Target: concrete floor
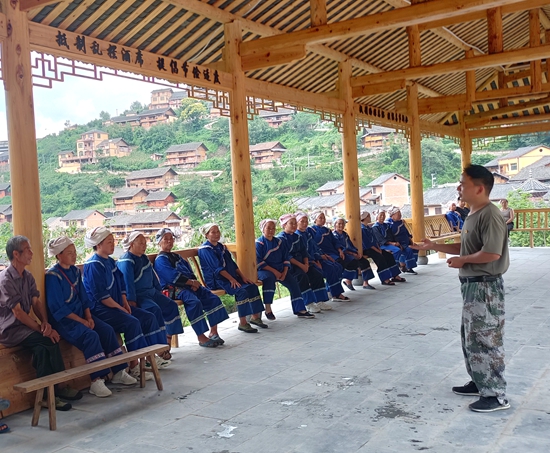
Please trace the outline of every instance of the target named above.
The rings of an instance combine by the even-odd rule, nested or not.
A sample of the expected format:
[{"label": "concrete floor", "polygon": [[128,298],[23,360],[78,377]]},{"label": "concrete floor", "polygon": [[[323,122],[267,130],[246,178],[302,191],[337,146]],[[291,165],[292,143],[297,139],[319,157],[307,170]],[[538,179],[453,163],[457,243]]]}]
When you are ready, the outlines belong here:
[{"label": "concrete floor", "polygon": [[67,413],[58,413],[58,431],[49,432],[47,412],[43,410],[38,428],[30,427],[31,411],[7,417],[12,433],[0,436],[0,453],[49,452],[192,452],[196,453],[303,452],[436,452],[548,452],[550,447],[550,303],[550,249],[517,249],[511,249],[511,268],[505,276],[507,314],[505,340],[507,355],[508,394],[512,409],[489,414],[472,413],[466,406],[477,398],[455,396],[449,388],[467,382],[460,346],[459,330],[461,305],[457,272],[432,254],[429,265],[418,267],[419,276],[407,276],[408,283],[386,288],[373,281],[378,290],[347,292],[353,301],[333,303],[334,311],[320,314],[315,320],[298,320],[290,312],[288,299],[274,303],[277,320],[269,323],[271,328],[254,335],[237,332],[234,314],[219,330],[227,345],[214,349],[199,348],[189,327],[181,338],[182,347],[174,351],[173,366],[161,372],[165,390],[160,393],[150,381],[145,389],[113,387],[114,395],[104,400],[87,394]]}]

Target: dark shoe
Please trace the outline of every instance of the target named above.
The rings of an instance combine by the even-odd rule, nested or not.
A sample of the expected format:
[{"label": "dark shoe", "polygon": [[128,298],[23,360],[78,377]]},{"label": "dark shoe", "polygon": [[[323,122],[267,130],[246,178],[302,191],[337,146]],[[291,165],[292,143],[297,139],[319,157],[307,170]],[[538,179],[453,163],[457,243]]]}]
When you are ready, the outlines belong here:
[{"label": "dark shoe", "polygon": [[315,315],[307,311],[305,312],[300,312],[296,313],[296,316],[301,319],[314,319],[315,317]]},{"label": "dark shoe", "polygon": [[215,340],[211,339],[210,338],[207,342],[201,343],[199,341],[199,344],[201,347],[214,348],[218,346],[218,344]]},{"label": "dark shoe", "polygon": [[70,403],[62,401],[62,400],[57,397],[55,399],[55,409],[59,411],[67,411],[71,409],[72,407],[72,405]]},{"label": "dark shoe", "polygon": [[275,314],[274,316],[273,312],[265,312],[266,317],[267,319],[272,321],[276,319]]},{"label": "dark shoe", "polygon": [[458,395],[469,396],[480,396],[479,391],[476,384],[472,381],[467,382],[464,386],[460,386],[452,387],[452,391],[456,394]]},{"label": "dark shoe", "polygon": [[418,275],[417,272],[412,269],[408,269],[408,268],[404,270],[404,273],[412,274],[414,275]]},{"label": "dark shoe", "polygon": [[222,345],[226,342],[217,335],[217,334],[209,337],[212,340],[218,343],[218,345]]},{"label": "dark shoe", "polygon": [[406,279],[398,276],[391,279],[392,282],[396,282],[401,283],[406,282]]},{"label": "dark shoe", "polygon": [[8,425],[2,423],[1,425],[0,423],[0,434],[7,433],[9,433],[11,431]]},{"label": "dark shoe", "polygon": [[342,294],[338,295],[340,296],[334,297],[331,299],[334,301],[350,301],[350,298]]},{"label": "dark shoe", "polygon": [[342,282],[349,290],[354,291],[355,291],[355,289],[353,285],[354,284],[349,284],[344,281]]},{"label": "dark shoe", "polygon": [[261,318],[256,318],[258,319],[251,318],[249,322],[249,323],[262,328],[268,328],[269,326],[262,321]]},{"label": "dark shoe", "polygon": [[62,399],[71,401],[80,400],[83,396],[81,392],[75,389],[69,387],[65,387],[61,389],[57,389],[55,392],[55,396]]},{"label": "dark shoe", "polygon": [[385,286],[395,286],[395,283],[392,281],[388,281],[386,282],[382,282],[381,284]]},{"label": "dark shoe", "polygon": [[365,289],[371,290],[375,290],[377,289],[373,286],[369,284],[365,285],[364,284],[362,288]]},{"label": "dark shoe", "polygon": [[509,409],[511,407],[508,400],[504,399],[500,400],[496,397],[481,397],[478,401],[470,404],[469,407],[472,411],[479,412],[492,412],[496,411]]},{"label": "dark shoe", "polygon": [[248,323],[245,325],[240,325],[238,326],[238,330],[246,333],[257,333],[258,331],[258,329],[254,328],[249,324]]}]

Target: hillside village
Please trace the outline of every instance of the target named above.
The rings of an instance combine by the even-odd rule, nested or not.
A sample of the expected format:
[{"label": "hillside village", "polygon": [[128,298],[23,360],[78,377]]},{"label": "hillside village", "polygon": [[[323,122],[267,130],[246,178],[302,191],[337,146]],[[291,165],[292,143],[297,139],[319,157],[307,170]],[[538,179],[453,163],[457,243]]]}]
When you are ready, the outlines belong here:
[{"label": "hillside village", "polygon": [[[103,173],[111,174],[121,182],[109,191],[109,206],[69,210],[62,215],[46,217],[45,223],[50,230],[73,228],[84,229],[107,224],[118,238],[122,238],[128,230],[138,229],[150,234],[163,227],[171,227],[182,237],[190,237],[195,226],[184,208],[186,193],[180,193],[180,185],[190,177],[204,179],[213,182],[225,172],[219,150],[203,141],[188,141],[169,144],[158,152],[145,153],[132,145],[131,140],[122,136],[130,130],[152,131],[156,128],[174,126],[186,103],[190,105],[186,92],[160,89],[152,91],[150,102],[140,110],[102,119],[101,125],[78,134],[71,149],[58,151],[55,172],[75,177]],[[550,202],[550,148],[544,145],[520,147],[510,152],[501,151],[485,159],[485,164],[495,175],[497,184],[492,194],[494,201],[507,197],[511,192],[519,190],[528,193],[533,201]],[[339,172],[329,160],[337,158],[338,144],[333,141],[327,148],[329,169],[317,178],[309,178],[307,194],[288,192],[284,199],[298,209],[307,211],[322,210],[329,219],[344,212],[344,185],[342,179],[330,179]],[[406,218],[410,216],[409,183],[406,172],[386,172],[378,175],[374,169],[372,178],[363,181],[360,190],[361,207],[371,211],[392,206],[400,206]],[[285,161],[291,152],[282,139],[253,143],[251,132],[250,159],[255,172],[291,168],[296,180],[296,171],[319,167],[318,156],[301,156],[295,156]],[[391,129],[373,126],[359,136],[359,155],[368,159],[376,159],[392,148],[404,146],[402,138]],[[456,183],[425,189],[425,215],[446,213],[448,203],[456,200]],[[296,111],[282,107],[276,112],[260,111],[258,117],[268,130],[282,130],[298,116]],[[109,160],[112,169],[113,159],[131,158],[137,154],[148,157],[138,165],[148,167],[131,171],[108,171],[100,166]],[[221,113],[202,102],[201,130],[212,130]],[[11,204],[0,201],[0,223],[11,222]],[[9,170],[9,156],[6,143],[0,143],[0,169]],[[11,196],[9,182],[0,185],[0,199]],[[113,126],[120,127],[121,136],[112,136],[103,128],[112,130]],[[270,190],[270,197],[276,196],[277,190]],[[303,127],[324,129],[310,124]],[[276,135],[263,132],[264,136],[277,137]]]}]

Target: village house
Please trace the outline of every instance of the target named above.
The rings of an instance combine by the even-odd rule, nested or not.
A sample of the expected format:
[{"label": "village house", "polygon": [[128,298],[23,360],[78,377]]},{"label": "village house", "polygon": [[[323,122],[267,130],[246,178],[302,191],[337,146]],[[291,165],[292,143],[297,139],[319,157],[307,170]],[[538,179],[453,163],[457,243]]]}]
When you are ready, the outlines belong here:
[{"label": "village house", "polygon": [[126,215],[116,216],[110,219],[106,222],[109,228],[116,238],[123,238],[128,233],[134,230],[138,230],[144,233],[146,237],[152,238],[158,230],[165,227],[170,228],[177,234],[181,233],[181,218],[174,212],[165,210],[157,212],[147,212],[130,215]]},{"label": "village house", "polygon": [[176,199],[176,197],[172,192],[168,191],[158,191],[149,193],[145,199],[145,206],[138,211],[159,211],[166,210],[173,206]]},{"label": "village house", "polygon": [[388,173],[380,176],[367,185],[367,187],[370,191],[370,195],[365,194],[364,196],[368,196],[368,202],[371,204],[400,206],[409,203],[409,180],[396,173]]},{"label": "village house", "polygon": [[121,189],[114,195],[112,199],[115,213],[126,211],[135,211],[139,205],[143,205],[147,196],[149,195],[149,192],[143,188],[139,187],[127,187]]},{"label": "village house", "polygon": [[546,184],[550,184],[550,156],[546,156],[533,163],[527,166],[518,172],[510,178],[510,183],[520,183],[529,179],[530,178],[534,178],[541,182]]},{"label": "village house", "polygon": [[161,190],[177,184],[178,180],[178,174],[171,168],[165,167],[151,169],[134,171],[126,177],[126,186],[130,188],[144,188],[148,190]]},{"label": "village house", "polygon": [[3,197],[11,196],[11,184],[9,183],[0,183],[0,198],[5,198]]},{"label": "village house", "polygon": [[9,156],[8,141],[0,141],[0,171],[4,172],[5,171],[9,171]]},{"label": "village house", "polygon": [[129,156],[132,150],[128,144],[124,139],[120,138],[110,139],[104,141],[97,145],[96,154],[98,158],[105,157],[125,157]]},{"label": "village house", "polygon": [[260,110],[258,117],[266,121],[270,127],[276,128],[280,127],[284,123],[290,121],[296,113],[293,109],[282,108],[278,108],[278,111],[274,112],[270,111]]},{"label": "village house", "polygon": [[61,222],[64,228],[74,226],[80,229],[86,229],[91,228],[98,227],[103,225],[106,218],[104,214],[96,210],[73,210],[61,218],[60,222]]},{"label": "village house", "polygon": [[64,229],[64,224],[65,223],[61,222],[62,217],[57,216],[55,217],[51,217],[47,219],[44,221],[50,231],[54,231],[60,229]]},{"label": "village house", "polygon": [[517,174],[527,167],[535,163],[545,157],[550,156],[550,147],[543,145],[521,147],[501,157],[492,160],[484,165],[487,168],[492,172],[495,172],[509,177]]},{"label": "village house", "polygon": [[174,91],[170,88],[164,88],[151,91],[151,101],[148,107],[151,110],[167,108],[175,109],[180,108],[183,99],[187,98],[187,91]]},{"label": "village house", "polygon": [[363,134],[361,137],[361,141],[363,148],[372,149],[383,148],[390,143],[391,137],[396,135],[396,130],[394,129],[378,126],[373,125],[368,128],[363,128]]},{"label": "village house", "polygon": [[122,116],[113,117],[103,123],[106,125],[117,124],[122,125],[129,124],[132,128],[141,127],[145,129],[148,129],[157,124],[167,124],[172,123],[177,120],[174,110],[171,108],[160,108],[156,109],[151,109],[145,110],[139,113],[134,113]]},{"label": "village house", "polygon": [[206,154],[208,150],[204,144],[200,142],[191,142],[193,143],[179,144],[170,146],[166,151],[166,160],[164,165],[187,169],[194,168],[202,162],[206,160]]},{"label": "village house", "polygon": [[282,154],[287,150],[279,141],[274,141],[272,142],[258,143],[250,146],[250,155],[253,160],[253,165],[258,168],[272,168],[274,163],[280,163]]},{"label": "village house", "polygon": [[334,181],[329,181],[322,186],[315,190],[321,196],[329,196],[337,194],[344,194],[344,180],[336,180]]},{"label": "village house", "polygon": [[12,223],[12,205],[10,204],[8,205],[0,205],[0,224],[8,222]]},{"label": "village house", "polygon": [[299,210],[307,212],[322,211],[325,215],[328,222],[331,222],[332,218],[338,215],[345,213],[345,199],[344,194],[340,193],[331,195],[307,197],[302,197],[298,198],[293,201]]}]

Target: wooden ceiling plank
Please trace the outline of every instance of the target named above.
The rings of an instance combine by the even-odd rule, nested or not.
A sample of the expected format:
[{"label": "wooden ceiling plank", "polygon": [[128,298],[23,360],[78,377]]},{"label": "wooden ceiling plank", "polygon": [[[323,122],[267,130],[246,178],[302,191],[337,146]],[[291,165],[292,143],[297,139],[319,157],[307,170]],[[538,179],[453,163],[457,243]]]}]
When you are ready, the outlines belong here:
[{"label": "wooden ceiling plank", "polygon": [[[523,116],[504,118],[492,119],[483,124],[486,127],[519,124],[548,121],[550,120],[550,114],[534,114],[536,115]],[[468,125],[468,129],[474,129],[478,127],[474,122],[473,124]]]},{"label": "wooden ceiling plank", "polygon": [[450,17],[462,15],[466,12],[474,12],[505,4],[522,3],[529,9],[529,3],[522,0],[464,0],[459,4],[454,0],[439,0],[435,2],[428,2],[357,18],[350,19],[340,22],[285,34],[242,43],[240,49],[242,55],[253,54],[259,51],[270,50],[276,47],[283,47],[290,44],[310,44],[327,42],[358,35],[420,24],[446,17]]},{"label": "wooden ceiling plank", "polygon": [[[78,27],[75,31],[76,33],[80,34],[87,30],[100,16],[104,14],[106,10],[113,6],[117,0],[107,0],[102,6],[95,11],[81,24]],[[93,37],[97,37],[97,34],[92,33]],[[43,24],[45,22],[40,22]]]},{"label": "wooden ceiling plank", "polygon": [[104,38],[105,41],[109,41],[113,40],[116,36],[145,11],[150,5],[148,2],[144,2],[131,13],[122,21],[107,35]]},{"label": "wooden ceiling plank", "polygon": [[[125,44],[129,42],[133,39],[133,37],[141,31],[141,27],[136,26],[123,36],[119,43],[121,44]],[[148,16],[154,17],[160,14],[166,7],[166,3],[161,3],[150,12]],[[130,23],[130,21],[124,25],[124,27]],[[134,46],[134,42],[132,45]]]},{"label": "wooden ceiling plank", "polygon": [[93,0],[83,0],[81,4],[76,7],[61,23],[56,26],[60,29],[65,29],[71,24],[79,17],[80,17],[85,10],[88,9],[89,5],[95,1]]},{"label": "wooden ceiling plank", "polygon": [[[205,45],[205,39],[198,41],[190,47],[188,52],[192,57],[198,54],[203,49],[206,47],[210,47],[212,39],[219,34],[223,32],[223,26],[220,25],[214,30],[209,33],[208,40]],[[173,33],[172,38],[164,40],[161,47],[158,49],[157,53],[165,53],[174,46],[174,44],[181,39],[181,35]],[[202,26],[196,31],[195,36],[206,36],[206,31],[212,27],[212,23],[208,22]],[[171,55],[179,54],[178,49],[171,50]],[[184,47],[188,47],[188,43],[184,43]]]},{"label": "wooden ceiling plank", "polygon": [[470,133],[471,138],[480,138],[497,137],[509,135],[519,135],[530,134],[540,132],[546,132],[550,131],[550,122],[542,122],[538,123],[518,126],[504,127],[498,127],[483,129],[472,130]]},{"label": "wooden ceiling plank", "polygon": [[472,115],[468,115],[465,119],[466,124],[479,124],[486,120],[490,120],[495,117],[511,114],[543,106],[550,103],[550,96],[545,96],[543,98],[526,102],[520,103],[497,109],[478,113]]},{"label": "wooden ceiling plank", "polygon": [[139,47],[153,34],[159,30],[167,26],[168,23],[172,17],[172,14],[168,13],[161,18],[154,24],[144,33],[141,36],[134,40],[132,44],[133,47]]},{"label": "wooden ceiling plank", "polygon": [[[186,28],[190,30],[203,19],[191,12],[185,12],[180,18],[176,20],[169,26],[163,27],[160,34],[143,49],[150,51],[161,43],[165,48],[167,37],[172,36],[171,43],[181,39],[181,34],[174,34],[175,30],[181,26],[193,16],[195,17],[188,25]],[[200,42],[208,42],[209,37],[203,34],[202,33],[203,38]],[[197,31],[193,36],[200,36],[201,34]],[[156,53],[162,54],[161,49]],[[167,18],[168,21],[171,18]]]},{"label": "wooden ceiling plank", "polygon": [[[58,3],[42,20],[41,23],[45,25],[50,25],[59,15],[61,13],[66,9],[67,3],[63,1]],[[40,12],[40,9],[32,12],[28,13],[28,17],[32,19],[34,16]]]},{"label": "wooden ceiling plank", "polygon": [[37,8],[41,9],[49,5],[56,3],[65,3],[65,7],[68,2],[65,0],[19,0],[19,7],[20,11],[29,11]]}]

